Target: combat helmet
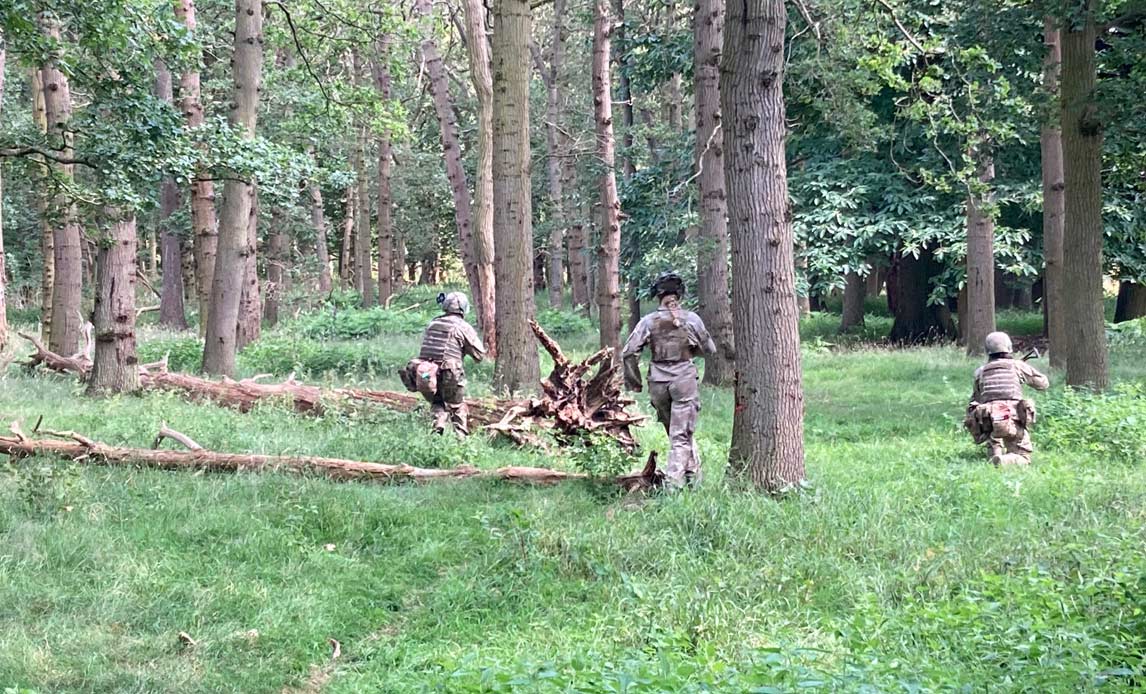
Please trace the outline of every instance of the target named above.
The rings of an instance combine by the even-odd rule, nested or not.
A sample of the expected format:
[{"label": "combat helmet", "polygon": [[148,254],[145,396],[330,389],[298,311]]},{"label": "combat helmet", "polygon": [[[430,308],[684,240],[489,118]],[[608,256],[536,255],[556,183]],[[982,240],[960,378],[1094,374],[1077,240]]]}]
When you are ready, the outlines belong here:
[{"label": "combat helmet", "polygon": [[661,274],[654,280],[650,292],[651,296],[658,299],[666,295],[672,294],[683,298],[686,288],[683,279],[675,272],[670,271]]},{"label": "combat helmet", "polygon": [[1010,338],[1005,332],[997,331],[987,335],[985,339],[985,351],[988,355],[1009,354],[1013,352],[1013,346]]},{"label": "combat helmet", "polygon": [[447,293],[440,293],[437,298],[437,303],[441,305],[443,312],[447,314],[453,314],[463,316],[468,312],[469,306],[469,301],[465,294],[461,292],[451,292]]}]

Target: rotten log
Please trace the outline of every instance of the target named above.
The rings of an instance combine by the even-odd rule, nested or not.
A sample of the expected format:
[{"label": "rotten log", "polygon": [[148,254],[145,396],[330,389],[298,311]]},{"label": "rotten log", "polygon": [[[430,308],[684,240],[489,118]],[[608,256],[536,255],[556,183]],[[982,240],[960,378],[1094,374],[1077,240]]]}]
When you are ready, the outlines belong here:
[{"label": "rotten log", "polygon": [[[416,481],[421,482],[474,478],[547,484],[577,480],[589,480],[589,475],[543,468],[511,466],[484,471],[466,463],[453,468],[433,469],[313,456],[283,456],[218,452],[202,449],[179,451],[112,446],[72,432],[57,433],[40,430],[42,435],[55,435],[58,439],[30,439],[14,424],[11,435],[0,437],[0,452],[14,459],[38,455],[51,456],[88,464],[215,472],[266,471],[284,471],[298,473],[319,473],[336,480],[366,480],[384,482]],[[652,453],[643,470],[600,481],[619,485],[628,492],[657,487],[664,478],[656,469],[656,454]],[[170,438],[187,438],[177,432],[169,432]]]}]

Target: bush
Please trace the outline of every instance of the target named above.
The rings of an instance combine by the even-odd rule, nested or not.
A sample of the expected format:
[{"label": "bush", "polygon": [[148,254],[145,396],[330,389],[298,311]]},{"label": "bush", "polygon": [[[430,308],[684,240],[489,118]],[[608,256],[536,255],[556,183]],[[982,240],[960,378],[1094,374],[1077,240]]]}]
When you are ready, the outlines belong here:
[{"label": "bush", "polygon": [[373,337],[384,334],[418,335],[433,316],[421,311],[401,311],[379,307],[368,309],[338,309],[328,305],[322,312],[303,317],[297,321],[297,330],[303,336],[315,339],[357,339]]},{"label": "bush", "polygon": [[1106,329],[1108,340],[1112,345],[1141,345],[1146,344],[1146,317],[1119,323],[1108,324]]},{"label": "bush", "polygon": [[587,333],[593,331],[593,325],[589,319],[577,311],[546,308],[538,310],[537,320],[543,329],[553,337],[558,338]]},{"label": "bush", "polygon": [[143,363],[157,362],[167,356],[169,368],[173,371],[184,372],[197,372],[202,363],[202,341],[196,337],[171,337],[157,339],[141,342],[137,349],[139,361]]},{"label": "bush", "polygon": [[7,312],[7,317],[10,324],[17,325],[30,325],[39,324],[41,317],[41,312],[39,307],[34,307],[18,308],[8,307]]},{"label": "bush", "polygon": [[1116,386],[1112,392],[1099,394],[1067,389],[1060,396],[1043,401],[1039,425],[1040,437],[1048,447],[1069,450],[1087,450],[1104,458],[1130,462],[1136,462],[1146,457],[1146,386],[1140,383],[1124,383]]}]

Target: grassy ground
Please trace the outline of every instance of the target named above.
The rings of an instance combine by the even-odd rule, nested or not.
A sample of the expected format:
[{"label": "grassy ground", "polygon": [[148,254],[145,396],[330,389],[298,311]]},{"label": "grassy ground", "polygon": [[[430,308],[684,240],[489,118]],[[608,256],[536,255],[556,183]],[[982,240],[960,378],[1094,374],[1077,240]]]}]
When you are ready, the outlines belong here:
[{"label": "grassy ground", "polygon": [[[638,692],[939,691],[1122,692],[1143,686],[1146,644],[1146,487],[1143,390],[1146,349],[1131,343],[1115,347],[1113,363],[1122,392],[1101,401],[1054,390],[1042,397],[1044,445],[1030,469],[993,470],[959,429],[973,363],[952,347],[898,351],[839,347],[830,333],[834,317],[817,316],[804,327],[809,491],[780,502],[729,489],[722,481],[733,410],[729,391],[705,389],[699,437],[707,478],[696,492],[634,501],[589,484],[536,489],[478,482],[388,487],[271,474],[187,475],[26,459],[0,475],[0,691],[33,692]],[[304,418],[273,404],[246,415],[161,394],[92,401],[58,376],[30,377],[14,369],[0,382],[0,418],[80,431],[109,443],[146,446],[164,420],[211,448],[270,453],[304,452],[421,465],[574,465],[478,440],[447,442],[425,434],[424,413],[347,412]],[[404,361],[417,338],[391,333],[363,339],[299,339],[300,323],[267,337],[296,351],[247,357],[246,370],[280,371],[305,364],[288,356],[341,349],[374,359],[378,367],[314,369],[309,379],[396,385],[384,366]],[[639,434],[644,445],[664,448],[664,434],[649,426]],[[169,351],[181,341],[158,335],[146,349]],[[587,350],[593,338],[572,332],[564,342]],[[341,643],[342,657],[331,663],[331,637]],[[482,392],[488,368],[472,377]],[[180,631],[197,643],[180,645]]]}]

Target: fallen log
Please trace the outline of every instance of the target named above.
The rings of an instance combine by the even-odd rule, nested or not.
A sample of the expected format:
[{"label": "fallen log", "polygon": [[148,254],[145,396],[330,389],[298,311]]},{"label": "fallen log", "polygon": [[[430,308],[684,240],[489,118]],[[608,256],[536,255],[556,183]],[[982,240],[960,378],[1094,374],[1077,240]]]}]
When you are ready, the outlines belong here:
[{"label": "fallen log", "polygon": [[[543,468],[510,466],[492,470],[482,470],[467,464],[445,469],[434,469],[312,456],[283,456],[219,452],[196,448],[185,451],[112,446],[72,432],[50,432],[42,429],[34,432],[51,438],[32,439],[22,433],[18,425],[13,424],[10,435],[0,437],[0,452],[14,459],[37,455],[54,456],[88,464],[115,466],[134,466],[171,470],[223,472],[258,471],[284,471],[298,473],[319,473],[336,480],[365,480],[391,483],[405,481],[422,482],[474,478],[545,484],[576,480],[589,480],[589,475]],[[656,454],[652,453],[643,470],[600,481],[619,485],[628,492],[658,487],[664,477],[656,470]],[[156,443],[166,438],[188,442],[189,438],[164,426]]]}]

